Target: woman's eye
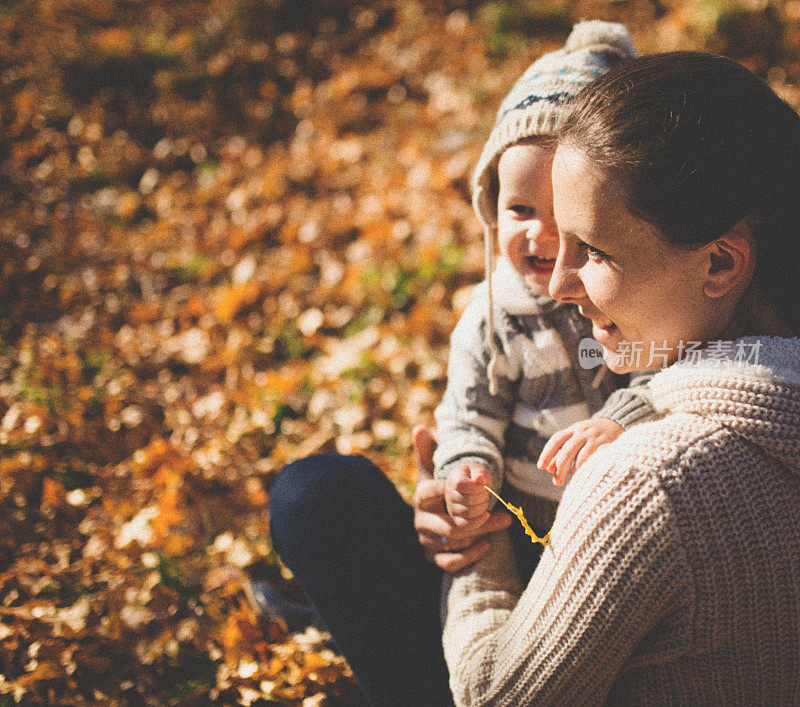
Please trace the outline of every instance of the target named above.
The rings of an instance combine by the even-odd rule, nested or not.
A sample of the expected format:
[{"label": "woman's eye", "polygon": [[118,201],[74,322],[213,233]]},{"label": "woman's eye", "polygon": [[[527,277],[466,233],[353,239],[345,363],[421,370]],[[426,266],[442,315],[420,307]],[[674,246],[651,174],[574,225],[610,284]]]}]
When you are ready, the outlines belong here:
[{"label": "woman's eye", "polygon": [[609,259],[611,257],[603,251],[584,242],[580,242],[578,246],[581,250],[585,251],[589,259],[597,261],[601,261]]}]

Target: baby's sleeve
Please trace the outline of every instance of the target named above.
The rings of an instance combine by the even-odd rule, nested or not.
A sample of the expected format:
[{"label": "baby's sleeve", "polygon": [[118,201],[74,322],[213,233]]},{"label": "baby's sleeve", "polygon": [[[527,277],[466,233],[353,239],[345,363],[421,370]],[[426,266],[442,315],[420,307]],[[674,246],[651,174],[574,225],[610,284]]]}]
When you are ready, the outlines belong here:
[{"label": "baby's sleeve", "polygon": [[447,386],[442,400],[435,412],[438,435],[438,445],[434,456],[435,476],[444,479],[454,466],[472,462],[484,464],[491,471],[493,488],[498,492],[502,483],[504,440],[506,429],[510,421],[519,380],[521,365],[510,352],[507,339],[494,334],[499,353],[496,368],[497,395],[489,393],[488,365],[491,357],[485,337],[487,327],[486,304],[478,291],[452,333]]},{"label": "baby's sleeve", "polygon": [[659,418],[652,404],[650,397],[649,382],[657,371],[653,370],[634,373],[627,387],[618,389],[609,396],[601,409],[594,414],[594,418],[607,418],[616,422],[625,429],[642,422],[652,421]]}]

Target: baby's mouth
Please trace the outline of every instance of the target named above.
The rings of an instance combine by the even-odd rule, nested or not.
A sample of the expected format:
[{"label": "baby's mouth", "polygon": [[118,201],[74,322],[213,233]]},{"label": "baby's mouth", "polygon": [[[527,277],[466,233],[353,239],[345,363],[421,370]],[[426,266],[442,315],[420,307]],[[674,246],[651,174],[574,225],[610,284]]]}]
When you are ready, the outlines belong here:
[{"label": "baby's mouth", "polygon": [[556,260],[555,258],[551,259],[542,258],[532,255],[524,257],[526,262],[531,271],[540,274],[552,273]]}]

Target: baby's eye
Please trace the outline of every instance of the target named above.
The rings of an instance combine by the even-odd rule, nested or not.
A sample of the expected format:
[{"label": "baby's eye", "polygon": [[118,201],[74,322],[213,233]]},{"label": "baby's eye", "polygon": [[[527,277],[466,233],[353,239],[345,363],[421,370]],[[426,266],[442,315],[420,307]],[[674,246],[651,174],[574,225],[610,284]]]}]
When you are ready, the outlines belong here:
[{"label": "baby's eye", "polygon": [[577,247],[586,252],[588,258],[598,262],[610,259],[610,255],[601,250],[584,242],[579,242]]},{"label": "baby's eye", "polygon": [[530,218],[536,214],[536,210],[531,206],[526,205],[522,204],[512,204],[509,208],[509,210],[519,217]]}]

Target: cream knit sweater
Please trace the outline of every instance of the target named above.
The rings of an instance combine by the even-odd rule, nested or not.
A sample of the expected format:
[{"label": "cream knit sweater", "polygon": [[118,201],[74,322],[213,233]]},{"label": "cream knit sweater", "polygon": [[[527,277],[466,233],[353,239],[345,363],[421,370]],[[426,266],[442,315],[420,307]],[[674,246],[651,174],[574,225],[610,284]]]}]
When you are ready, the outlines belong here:
[{"label": "cream knit sweater", "polygon": [[[759,338],[759,364],[715,360],[676,364],[656,375],[650,383],[652,402],[662,418],[632,427],[587,462],[565,492],[547,549],[527,589],[520,585],[506,531],[496,534],[489,554],[453,578],[443,639],[456,705],[492,705],[632,703],[788,704],[800,702],[800,339]],[[750,347],[757,340],[742,339]]]}]

